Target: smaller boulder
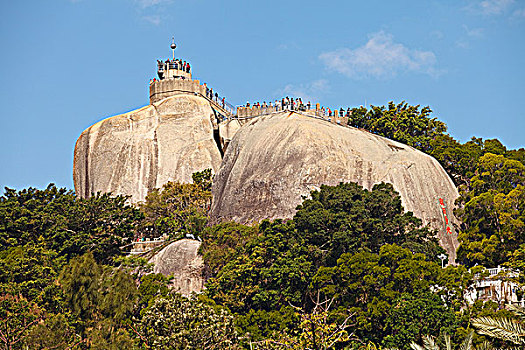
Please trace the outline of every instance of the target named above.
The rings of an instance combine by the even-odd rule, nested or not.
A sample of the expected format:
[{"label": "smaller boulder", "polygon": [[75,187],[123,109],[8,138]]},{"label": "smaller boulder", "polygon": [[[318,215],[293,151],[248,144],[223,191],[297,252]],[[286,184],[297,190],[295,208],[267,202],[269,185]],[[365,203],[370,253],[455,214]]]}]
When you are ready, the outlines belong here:
[{"label": "smaller boulder", "polygon": [[182,239],[168,245],[151,258],[149,262],[154,264],[154,273],[161,273],[166,276],[173,275],[172,286],[174,290],[184,295],[188,295],[194,292],[199,292],[203,289],[205,281],[204,270],[204,262],[202,258],[198,253],[201,242],[196,240],[188,239]]}]

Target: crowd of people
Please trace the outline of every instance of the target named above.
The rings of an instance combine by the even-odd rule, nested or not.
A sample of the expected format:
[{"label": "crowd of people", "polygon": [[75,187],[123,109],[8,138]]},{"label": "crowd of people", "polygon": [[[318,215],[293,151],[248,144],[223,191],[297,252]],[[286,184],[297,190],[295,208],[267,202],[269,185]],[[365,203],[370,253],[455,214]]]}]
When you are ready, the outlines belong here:
[{"label": "crowd of people", "polygon": [[185,72],[190,73],[191,69],[189,62],[184,61],[180,59],[175,59],[175,58],[171,60],[169,59],[163,62],[162,60],[157,60],[158,68],[158,72],[163,72],[169,69],[170,70],[181,70]]},{"label": "crowd of people", "polygon": [[303,111],[316,110],[316,115],[328,117],[334,116],[347,117],[351,116],[351,109],[349,108],[345,109],[341,107],[340,109],[333,109],[327,107],[316,105],[312,109],[312,105],[310,102],[304,103],[301,98],[291,98],[287,96],[279,100],[271,101],[267,103],[264,100],[262,104],[258,102],[251,104],[248,101],[245,106],[241,107],[263,109],[273,111],[294,110],[299,111]]}]

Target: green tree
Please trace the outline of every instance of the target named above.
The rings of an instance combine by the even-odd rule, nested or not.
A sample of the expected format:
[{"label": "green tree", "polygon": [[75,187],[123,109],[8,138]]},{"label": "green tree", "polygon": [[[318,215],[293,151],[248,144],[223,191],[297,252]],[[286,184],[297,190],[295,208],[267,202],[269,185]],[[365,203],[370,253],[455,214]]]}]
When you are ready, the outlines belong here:
[{"label": "green tree", "polygon": [[149,274],[142,277],[138,288],[139,296],[139,307],[140,313],[144,312],[147,306],[151,305],[154,299],[159,296],[163,297],[167,297],[169,290],[169,285],[170,279],[167,277],[159,273],[160,274]]},{"label": "green tree", "polygon": [[438,294],[426,291],[421,293],[417,291],[414,293],[404,293],[394,300],[390,309],[385,319],[385,327],[383,331],[386,335],[381,343],[386,347],[391,348],[408,349],[407,344],[423,339],[423,336],[427,334],[439,334],[450,333],[454,331],[456,320],[454,310],[444,304],[441,298]]},{"label": "green tree", "polygon": [[287,349],[306,350],[326,350],[340,348],[349,344],[350,341],[355,339],[354,335],[352,331],[353,325],[351,322],[352,315],[350,315],[340,322],[335,321],[331,316],[329,311],[331,300],[323,302],[318,302],[311,312],[304,312],[304,310],[296,310],[296,314],[301,319],[297,333],[291,336],[285,333],[277,334],[274,339],[269,339],[256,343],[256,349],[268,349],[283,350]]},{"label": "green tree", "polygon": [[[143,216],[137,208],[126,203],[128,197],[120,196],[112,196],[106,193],[102,194],[98,193],[86,199],[77,199],[74,207],[68,218],[67,227],[63,230],[57,231],[56,235],[48,238],[55,242],[52,248],[69,258],[83,254],[90,250],[98,262],[110,265],[113,264],[113,257],[121,254],[120,247],[131,239],[135,233],[138,225]],[[60,247],[55,240],[62,243]]]},{"label": "green tree", "polygon": [[[19,246],[32,242],[37,241],[40,236],[48,238],[60,230],[65,231],[69,216],[69,211],[74,207],[76,199],[74,193],[63,188],[58,189],[54,184],[50,184],[45,190],[39,190],[31,187],[17,192],[15,189],[5,188],[5,194],[0,197],[0,249],[7,249],[8,247]],[[62,240],[56,243],[63,243]]]},{"label": "green tree", "polygon": [[37,242],[42,237],[47,249],[57,252],[59,256],[64,256],[67,260],[91,250],[99,262],[111,263],[113,255],[120,254],[119,249],[124,240],[132,237],[141,216],[140,210],[126,204],[126,197],[119,196],[113,197],[108,194],[97,194],[87,199],[80,199],[75,197],[74,193],[63,188],[59,189],[51,183],[44,191],[32,188],[17,191],[6,188],[4,195],[0,197],[0,250],[4,250],[10,247],[21,246],[31,242]]},{"label": "green tree", "polygon": [[428,153],[431,149],[431,141],[436,137],[443,134],[447,129],[446,125],[435,118],[430,117],[432,110],[428,106],[420,109],[420,105],[411,106],[404,102],[397,104],[391,101],[387,107],[383,106],[373,106],[369,109],[363,107],[357,108],[353,108],[348,124],[355,127],[365,129],[371,132],[414,147]]},{"label": "green tree", "polygon": [[65,295],[65,299],[74,316],[78,317],[82,321],[87,322],[95,318],[99,301],[100,295],[99,291],[102,273],[102,269],[95,261],[92,254],[89,252],[82,256],[72,259],[69,264],[65,266],[60,275],[59,281]]},{"label": "green tree", "polygon": [[89,251],[83,256],[72,259],[70,263],[66,265],[60,275],[59,281],[64,293],[66,302],[75,319],[78,332],[85,338],[88,344],[99,344],[96,348],[118,348],[123,345],[117,344],[127,344],[131,341],[127,327],[138,301],[138,292],[135,282],[129,275],[119,269],[98,265]]},{"label": "green tree", "polygon": [[261,223],[259,230],[262,235],[247,243],[242,254],[233,259],[222,268],[216,276],[208,281],[206,291],[207,295],[220,304],[228,307],[234,312],[245,313],[252,309],[274,310],[290,303],[297,305],[304,306],[306,302],[306,292],[309,281],[315,272],[314,266],[302,239],[295,231],[293,221],[283,223],[280,219],[272,222],[266,220]]},{"label": "green tree", "polygon": [[431,150],[429,154],[438,160],[443,167],[451,177],[457,186],[470,184],[470,179],[475,173],[477,161],[484,151],[481,139],[474,138],[464,144],[462,144],[447,134],[443,134],[435,137],[431,142]]},{"label": "green tree", "polygon": [[249,343],[260,342],[266,339],[276,339],[281,338],[284,334],[288,335],[296,333],[301,322],[301,315],[291,304],[280,308],[268,311],[260,309],[250,309],[246,314],[235,314],[235,322],[236,328],[241,331],[245,336],[242,343],[245,347],[249,348]]},{"label": "green tree", "polygon": [[480,317],[473,319],[472,324],[477,328],[479,333],[484,334],[490,337],[517,345],[525,346],[525,308],[509,305],[509,308],[517,318],[499,317]]},{"label": "green tree", "polygon": [[186,184],[171,182],[166,183],[161,189],[155,189],[149,192],[144,203],[140,206],[145,216],[143,231],[149,232],[153,235],[158,236],[164,234],[172,235],[178,232],[197,234],[201,232],[205,227],[208,219],[207,216],[211,203],[211,170],[207,169],[193,174],[194,183]]},{"label": "green tree", "polygon": [[32,327],[42,319],[43,313],[36,303],[30,301],[20,296],[16,296],[8,294],[0,295],[0,349],[7,350],[22,349],[23,342],[28,336]]},{"label": "green tree", "polygon": [[259,234],[256,226],[249,226],[243,225],[233,222],[226,222],[207,228],[202,232],[203,242],[198,251],[202,254],[204,260],[212,275],[216,275],[226,264],[238,255],[242,255],[244,252],[245,245]]},{"label": "green tree", "polygon": [[322,185],[320,191],[311,191],[311,199],[306,200],[299,206],[296,214],[293,219],[297,229],[308,245],[317,251],[318,259],[318,264],[333,266],[341,254],[355,252],[361,249],[366,249],[376,253],[385,244],[397,244],[409,248],[414,252],[424,253],[431,259],[435,259],[442,250],[439,246],[433,232],[427,227],[422,227],[422,222],[410,212],[404,212],[399,194],[394,190],[391,184],[382,183],[374,185],[371,191],[364,189],[356,183],[342,183],[336,186],[328,186]]},{"label": "green tree", "polygon": [[[389,328],[388,324],[392,324],[395,317],[396,304],[402,305],[402,312],[406,314],[417,305],[417,300],[410,301],[406,295],[426,295],[428,305],[436,305],[436,299],[430,304],[431,286],[435,286],[441,269],[436,263],[427,261],[423,254],[413,254],[408,250],[396,245],[384,244],[378,253],[363,251],[353,254],[347,253],[342,255],[334,267],[321,267],[317,272],[312,281],[312,288],[319,290],[326,299],[334,298],[334,305],[355,314],[357,329],[356,333],[359,338],[379,343],[387,336],[396,336],[394,330]],[[450,315],[450,306],[444,309],[438,308],[439,313],[434,313],[432,308],[425,312],[432,315],[440,320],[436,325],[443,325],[450,326],[454,319]],[[410,332],[414,332],[415,327],[431,327],[423,322],[416,324],[410,323],[397,325],[400,327],[413,327]],[[402,300],[403,295],[407,301]]]},{"label": "green tree", "polygon": [[462,221],[461,230],[458,238],[461,244],[458,250],[458,258],[464,263],[470,266],[477,264],[488,266],[497,266],[507,261],[507,252],[516,250],[521,244],[525,243],[525,207],[523,199],[525,198],[525,167],[521,162],[508,159],[501,155],[487,153],[479,158],[478,164],[475,175],[471,179],[469,188],[463,188],[458,202],[460,206],[455,213]]},{"label": "green tree", "polygon": [[29,335],[24,340],[24,346],[28,349],[42,349],[65,350],[78,349],[84,342],[80,335],[76,334],[74,328],[71,326],[70,321],[64,314],[46,314],[43,321],[39,322],[35,326],[31,328]]},{"label": "green tree", "polygon": [[136,333],[142,345],[148,349],[167,349],[238,349],[238,339],[232,316],[223,308],[213,307],[194,297],[186,298],[176,293],[170,293],[166,297],[158,296],[152,305],[146,309],[137,326]]},{"label": "green tree", "polygon": [[35,242],[30,242],[22,246],[12,247],[0,252],[0,293],[5,293],[22,296],[28,300],[33,301],[38,303],[40,307],[45,309],[49,312],[61,312],[62,308],[62,296],[59,287],[54,283],[64,263],[64,259],[57,256],[57,253],[46,248],[46,245],[42,238]]},{"label": "green tree", "polygon": [[[452,350],[457,347],[454,347],[450,337],[448,334],[444,334],[442,338],[443,338],[444,346],[442,347],[439,346],[439,342],[433,337],[428,335],[423,337],[423,345],[420,345],[414,342],[410,344],[411,349],[416,350],[441,350],[439,349],[448,350]],[[473,334],[471,331],[464,339],[460,346],[456,348],[459,350],[476,350],[472,344]],[[492,349],[489,344],[486,344],[481,347],[477,348],[480,350],[490,350]]]}]

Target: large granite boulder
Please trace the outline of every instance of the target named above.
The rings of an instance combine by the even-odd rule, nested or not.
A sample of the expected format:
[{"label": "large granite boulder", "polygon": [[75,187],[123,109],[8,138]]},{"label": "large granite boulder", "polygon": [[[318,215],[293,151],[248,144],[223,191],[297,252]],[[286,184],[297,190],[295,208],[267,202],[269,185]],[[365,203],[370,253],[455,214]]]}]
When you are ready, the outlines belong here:
[{"label": "large granite boulder", "polygon": [[221,164],[221,155],[213,134],[213,121],[214,115],[209,102],[203,98],[189,94],[179,94],[130,112],[105,119],[95,124],[83,132],[77,141],[74,153],[73,175],[76,192],[80,197],[86,197],[99,191],[117,194],[130,195],[132,202],[143,201],[149,190],[160,187],[169,181],[190,182],[192,173],[209,168],[216,172]]},{"label": "large granite boulder", "polygon": [[166,276],[173,276],[171,285],[173,289],[184,295],[188,295],[194,292],[200,292],[204,286],[205,280],[204,271],[204,263],[202,257],[197,253],[202,242],[195,240],[187,239],[183,239],[170,244],[157,253],[149,262],[154,264],[154,273],[161,273]]},{"label": "large granite boulder", "polygon": [[292,218],[296,207],[311,190],[319,188],[321,184],[336,185],[340,182],[356,182],[368,189],[378,182],[390,182],[400,194],[405,209],[410,211],[437,230],[441,245],[447,250],[451,261],[455,261],[455,253],[458,243],[456,233],[446,233],[440,198],[448,209],[448,217],[451,229],[456,221],[451,212],[458,194],[453,182],[435,159],[409,146],[354,128],[342,126],[296,113],[283,112],[256,118],[241,127],[234,136],[225,152],[223,162],[214,182],[211,214],[214,221],[233,220],[242,223],[252,223],[263,219]]}]

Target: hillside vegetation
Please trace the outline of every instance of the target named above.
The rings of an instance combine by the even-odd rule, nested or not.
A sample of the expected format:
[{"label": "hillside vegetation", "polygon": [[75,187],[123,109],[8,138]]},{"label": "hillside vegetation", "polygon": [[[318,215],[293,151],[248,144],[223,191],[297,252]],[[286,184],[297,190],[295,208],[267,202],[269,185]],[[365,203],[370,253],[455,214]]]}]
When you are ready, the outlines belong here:
[{"label": "hillside vegetation", "polygon": [[[227,221],[211,227],[207,216],[211,200],[211,171],[194,173],[192,184],[169,183],[149,193],[144,203],[138,207],[127,205],[125,197],[96,194],[87,199],[77,198],[73,192],[50,185],[45,189],[6,189],[0,200],[0,349],[327,349],[390,348],[409,349],[412,342],[421,343],[433,336],[442,346],[447,333],[451,338],[451,348],[457,348],[469,336],[474,318],[514,315],[495,302],[467,304],[465,296],[481,266],[492,267],[500,265],[525,271],[525,150],[508,150],[497,140],[473,139],[463,144],[446,134],[446,125],[432,116],[430,108],[390,103],[387,107],[354,108],[349,124],[410,145],[436,157],[461,191],[455,214],[460,219],[458,261],[461,265],[442,268],[438,255],[443,253],[432,231],[410,212],[405,213],[399,195],[390,184],[381,183],[368,190],[355,183],[342,183],[336,186],[323,186],[302,202],[292,220],[265,220],[251,227]],[[169,290],[169,277],[151,273],[151,267],[144,258],[124,256],[132,239],[141,236],[180,238],[191,233],[203,239],[201,249],[210,277],[203,293],[186,298]],[[487,339],[500,349],[516,345],[487,336],[475,334],[472,339],[475,347]],[[514,279],[523,291],[525,275],[521,274]]]}]

